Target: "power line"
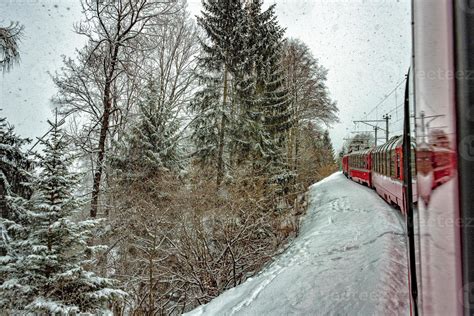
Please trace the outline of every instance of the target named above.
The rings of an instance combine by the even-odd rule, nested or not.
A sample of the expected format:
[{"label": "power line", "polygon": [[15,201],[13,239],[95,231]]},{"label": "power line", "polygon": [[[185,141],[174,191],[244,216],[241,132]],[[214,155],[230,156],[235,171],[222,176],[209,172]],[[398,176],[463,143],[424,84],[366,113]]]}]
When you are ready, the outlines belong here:
[{"label": "power line", "polygon": [[396,87],[391,90],[380,102],[365,115],[365,119],[366,118],[390,97],[405,81],[407,79],[403,78],[396,86]]},{"label": "power line", "polygon": [[[366,119],[375,111],[378,110],[379,106],[383,104],[390,96],[394,94],[397,90],[406,80],[406,78],[400,80],[396,85],[389,93],[385,95],[383,99],[365,115],[363,120],[357,120],[352,122],[356,125],[356,130],[360,129],[358,123],[362,123],[366,125],[370,126],[374,128],[375,136],[375,144],[377,147],[377,138],[378,140],[377,134],[378,130],[385,131],[385,138],[388,142],[389,134],[389,130],[393,125],[395,123],[399,121],[398,116],[398,111],[396,116],[397,120],[394,122],[390,122],[391,118],[391,114],[396,111],[404,105],[404,102],[401,103],[392,108],[387,112],[383,115],[383,119],[370,120]],[[385,122],[385,129],[378,126],[378,123],[382,123],[380,122]],[[348,138],[343,140],[349,140]]]}]

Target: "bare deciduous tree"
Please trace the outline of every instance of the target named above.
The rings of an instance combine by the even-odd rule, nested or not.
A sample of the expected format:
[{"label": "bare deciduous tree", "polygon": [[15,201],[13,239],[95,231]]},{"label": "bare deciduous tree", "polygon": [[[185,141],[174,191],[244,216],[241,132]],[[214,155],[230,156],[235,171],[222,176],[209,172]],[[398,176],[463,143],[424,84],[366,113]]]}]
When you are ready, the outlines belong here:
[{"label": "bare deciduous tree", "polygon": [[287,86],[292,97],[292,103],[291,108],[293,125],[289,132],[288,158],[294,171],[298,168],[299,132],[303,126],[309,122],[329,124],[338,120],[336,114],[338,110],[335,103],[330,98],[326,83],[327,70],[319,64],[317,59],[313,55],[309,48],[301,41],[294,39],[288,39],[285,44],[283,56],[283,66],[285,70],[287,78]]},{"label": "bare deciduous tree", "polygon": [[[178,2],[174,0],[128,0],[106,1],[82,0],[82,9],[85,16],[84,20],[76,26],[76,32],[86,37],[88,41],[87,45],[80,53],[80,63],[68,62],[62,76],[57,76],[55,80],[59,88],[58,103],[64,106],[63,114],[72,111],[80,111],[93,116],[95,120],[88,122],[91,131],[98,131],[96,146],[93,149],[95,169],[93,177],[90,216],[95,218],[97,214],[107,146],[107,141],[114,115],[120,116],[122,110],[117,104],[121,97],[121,84],[129,85],[134,83],[124,78],[129,74],[130,68],[135,56],[145,49],[141,44],[143,38],[150,35],[149,30],[160,21],[160,17],[168,15],[178,10]],[[129,102],[130,98],[125,97],[125,102]],[[66,101],[70,100],[76,101],[71,104]]]}]

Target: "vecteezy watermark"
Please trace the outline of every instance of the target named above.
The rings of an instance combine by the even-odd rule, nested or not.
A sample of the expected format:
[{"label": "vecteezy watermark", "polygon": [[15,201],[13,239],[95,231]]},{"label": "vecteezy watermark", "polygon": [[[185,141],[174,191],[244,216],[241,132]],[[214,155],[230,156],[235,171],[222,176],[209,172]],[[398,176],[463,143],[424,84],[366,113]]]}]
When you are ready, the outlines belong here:
[{"label": "vecteezy watermark", "polygon": [[458,299],[462,304],[465,308],[474,308],[474,283],[468,283],[463,286],[458,292]]},{"label": "vecteezy watermark", "polygon": [[423,80],[451,80],[455,79],[462,80],[474,80],[474,71],[468,70],[456,70],[458,71],[448,69],[444,69],[438,68],[439,69],[421,70],[417,70],[415,74],[416,78]]},{"label": "vecteezy watermark", "polygon": [[443,216],[432,216],[419,222],[419,227],[424,231],[427,229],[431,229],[434,227],[442,228],[455,227],[474,227],[474,218],[455,218],[447,216],[441,215]]},{"label": "vecteezy watermark", "polygon": [[471,104],[467,114],[467,119],[470,121],[474,121],[474,104]]},{"label": "vecteezy watermark", "polygon": [[375,291],[355,291],[355,289],[350,288],[346,288],[342,291],[336,292],[331,294],[330,297],[331,301],[336,302],[351,302],[358,301],[356,302],[365,301],[370,301],[374,302],[380,300],[380,293]]},{"label": "vecteezy watermark", "polygon": [[460,141],[458,149],[460,154],[462,158],[468,161],[474,161],[474,135],[469,135],[465,137]]},{"label": "vecteezy watermark", "polygon": [[61,5],[69,4],[77,2],[77,0],[63,0],[59,1],[51,0],[8,0],[1,4],[18,5],[34,5],[38,4],[43,6],[48,5],[52,5],[52,6],[60,4]]},{"label": "vecteezy watermark", "polygon": [[456,1],[456,3],[457,7],[463,11],[468,14],[470,14],[474,13],[474,1],[472,0],[465,0],[461,1]]}]

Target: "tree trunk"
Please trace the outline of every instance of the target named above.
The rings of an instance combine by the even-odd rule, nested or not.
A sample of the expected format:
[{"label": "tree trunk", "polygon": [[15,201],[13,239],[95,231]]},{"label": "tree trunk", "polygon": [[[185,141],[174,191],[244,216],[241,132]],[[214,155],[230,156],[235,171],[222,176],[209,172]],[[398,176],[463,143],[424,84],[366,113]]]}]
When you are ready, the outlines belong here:
[{"label": "tree trunk", "polygon": [[225,129],[225,114],[224,112],[226,109],[228,93],[228,73],[227,66],[225,66],[224,73],[224,81],[223,104],[223,111],[221,119],[219,135],[219,143],[218,154],[217,161],[218,159],[217,172],[217,186],[221,185],[224,175],[224,162],[223,155],[224,151]]},{"label": "tree trunk", "polygon": [[150,253],[149,260],[149,303],[149,308],[148,306],[149,311],[149,315],[153,315],[154,311],[153,292],[153,259],[151,254]]},{"label": "tree trunk", "polygon": [[112,99],[110,93],[111,93],[112,79],[115,73],[115,69],[117,60],[119,45],[115,44],[115,46],[111,60],[110,69],[105,81],[103,101],[104,111],[102,118],[98,149],[96,166],[96,170],[94,175],[90,216],[94,219],[97,215],[100,188],[101,180],[102,179],[103,167],[106,149],[106,139],[109,128],[110,115],[112,108]]}]

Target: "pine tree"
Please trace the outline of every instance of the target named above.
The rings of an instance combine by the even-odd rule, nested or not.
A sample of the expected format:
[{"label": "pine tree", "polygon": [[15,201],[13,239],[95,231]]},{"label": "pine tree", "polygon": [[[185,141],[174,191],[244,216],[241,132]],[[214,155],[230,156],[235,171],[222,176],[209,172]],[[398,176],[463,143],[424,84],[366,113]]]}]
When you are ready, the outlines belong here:
[{"label": "pine tree", "polygon": [[25,248],[25,241],[28,235],[29,219],[27,205],[32,192],[30,184],[31,177],[29,173],[32,167],[32,162],[28,155],[23,152],[22,147],[30,141],[19,137],[14,133],[14,128],[7,123],[6,118],[0,118],[0,211],[1,209],[0,223],[0,308],[9,301],[4,297],[5,292],[2,287],[9,284],[16,287],[20,292],[28,291],[28,286],[17,283],[13,284],[15,280],[9,279],[10,273],[23,253]]},{"label": "pine tree", "polygon": [[334,158],[334,151],[331,140],[329,135],[329,131],[327,130],[325,130],[323,137],[323,148],[326,150],[327,154],[333,158]]},{"label": "pine tree", "polygon": [[73,193],[78,178],[69,172],[71,157],[66,156],[67,144],[57,123],[48,122],[52,127],[49,139],[40,141],[44,147],[43,154],[38,155],[39,176],[32,182],[36,190],[31,199],[31,209],[28,213],[29,220],[28,235],[21,253],[14,262],[10,262],[4,269],[8,271],[7,278],[1,286],[1,307],[6,310],[65,314],[81,312],[99,312],[105,307],[104,303],[122,297],[125,293],[114,288],[113,280],[99,276],[86,268],[94,264],[94,255],[104,247],[100,246],[91,246],[91,239],[97,220],[74,221],[73,217],[80,209],[80,204]]},{"label": "pine tree", "polygon": [[[201,81],[206,86],[197,94],[193,107],[196,113],[195,133],[193,137],[200,152],[199,157],[204,158],[203,154],[212,154],[216,165],[218,185],[222,182],[225,171],[225,167],[228,162],[226,155],[228,144],[229,125],[233,124],[232,120],[234,102],[231,89],[232,81],[242,65],[246,55],[242,50],[245,34],[245,15],[241,1],[229,0],[203,0],[203,6],[202,17],[198,17],[198,23],[205,32],[207,39],[201,41],[203,53],[199,60],[199,65]],[[209,130],[206,134],[203,130]]]},{"label": "pine tree", "polygon": [[28,183],[29,179],[29,170],[32,166],[32,162],[22,150],[22,146],[28,144],[30,140],[21,138],[15,134],[14,127],[9,125],[5,118],[0,117],[0,204],[1,214],[2,218],[8,218],[12,219],[18,216],[8,204],[14,202],[8,197],[20,197],[28,199],[32,192]]},{"label": "pine tree", "polygon": [[220,124],[222,119],[228,119],[227,115],[229,114],[221,105],[222,100],[221,81],[220,75],[213,77],[210,75],[199,75],[199,83],[203,88],[195,94],[193,101],[191,103],[191,108],[196,115],[192,124],[193,132],[192,139],[196,148],[194,155],[202,165],[209,165],[217,168],[216,160],[218,156],[219,134]]},{"label": "pine tree", "polygon": [[249,160],[260,160],[259,164],[252,164],[260,169],[264,168],[267,174],[272,176],[282,172],[285,164],[285,132],[290,127],[289,102],[289,96],[286,90],[284,78],[280,63],[281,59],[281,49],[284,31],[278,24],[274,10],[276,5],[270,6],[267,10],[262,11],[262,0],[252,0],[247,3],[246,7],[247,35],[246,50],[249,54],[243,69],[242,79],[238,86],[238,93],[242,107],[240,120],[243,122],[233,134],[239,136],[235,138],[235,151],[244,156],[248,155]]},{"label": "pine tree", "polygon": [[129,135],[125,137],[124,142],[113,160],[113,165],[117,167],[127,174],[143,178],[155,174],[160,170],[169,170],[178,171],[184,168],[184,160],[185,152],[180,143],[181,122],[177,110],[170,106],[165,102],[161,102],[156,81],[152,77],[147,84],[144,98],[139,105],[138,121],[132,127]]}]

